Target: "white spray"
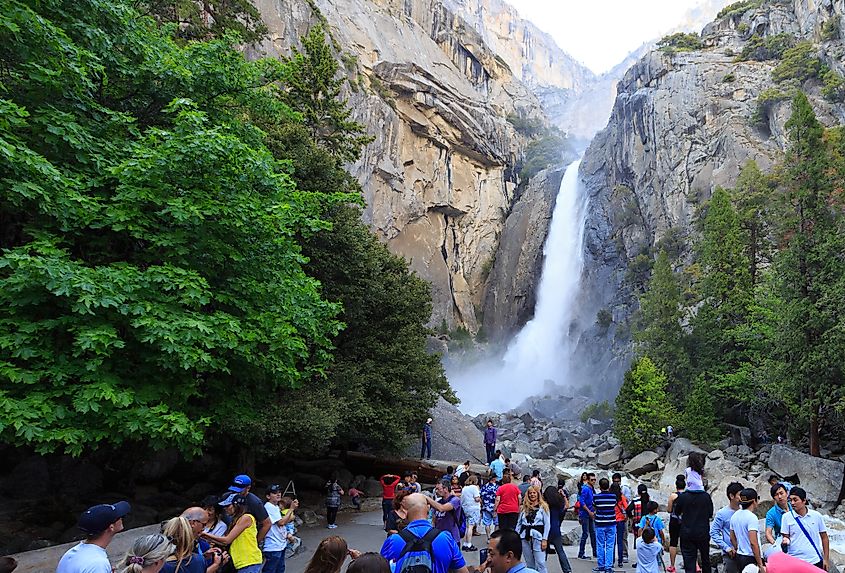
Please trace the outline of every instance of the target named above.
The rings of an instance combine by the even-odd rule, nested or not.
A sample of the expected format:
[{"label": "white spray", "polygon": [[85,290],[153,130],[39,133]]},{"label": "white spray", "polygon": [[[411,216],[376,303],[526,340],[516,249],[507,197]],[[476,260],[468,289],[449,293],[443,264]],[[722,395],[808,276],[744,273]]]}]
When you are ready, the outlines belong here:
[{"label": "white spray", "polygon": [[511,342],[502,358],[480,362],[466,369],[447,372],[451,383],[462,402],[461,409],[466,413],[475,414],[488,411],[500,411],[512,408],[527,396],[541,394],[547,381],[563,386],[567,383],[572,350],[568,330],[573,317],[583,266],[583,241],[587,202],[579,176],[580,160],[568,165],[561,183],[544,249],[544,259],[534,316]]}]

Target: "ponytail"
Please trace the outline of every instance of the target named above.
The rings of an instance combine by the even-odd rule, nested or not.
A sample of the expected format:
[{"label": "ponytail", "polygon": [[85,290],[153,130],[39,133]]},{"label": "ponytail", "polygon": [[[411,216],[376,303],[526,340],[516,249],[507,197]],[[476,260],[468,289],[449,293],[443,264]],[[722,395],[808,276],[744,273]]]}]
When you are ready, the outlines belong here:
[{"label": "ponytail", "polygon": [[137,538],[128,552],[120,562],[115,573],[140,573],[144,567],[148,567],[154,563],[166,559],[173,554],[176,548],[167,537],[161,534],[153,534],[144,536]]}]

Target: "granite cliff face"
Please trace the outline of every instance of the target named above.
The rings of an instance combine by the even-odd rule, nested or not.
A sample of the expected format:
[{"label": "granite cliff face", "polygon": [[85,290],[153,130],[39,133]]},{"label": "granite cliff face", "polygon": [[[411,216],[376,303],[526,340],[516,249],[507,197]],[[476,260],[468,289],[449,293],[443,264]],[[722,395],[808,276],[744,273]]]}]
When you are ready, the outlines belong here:
[{"label": "granite cliff face", "polygon": [[[765,125],[756,128],[751,122],[760,92],[775,85],[770,74],[779,61],[736,61],[736,57],[754,34],[765,37],[783,32],[817,43],[821,59],[832,68],[842,71],[843,44],[840,37],[822,40],[822,26],[831,18],[843,19],[844,1],[795,0],[791,2],[770,1],[739,15],[726,16],[705,27],[702,37],[706,47],[700,51],[671,54],[652,51],[633,66],[618,85],[618,94],[608,126],[592,141],[580,168],[591,198],[585,238],[586,267],[579,324],[582,377],[618,386],[630,356],[630,335],[627,322],[636,306],[636,298],[625,278],[629,262],[671,233],[687,244],[695,211],[717,185],[732,187],[743,164],[753,158],[764,171],[778,159],[786,145],[784,125],[790,113],[788,100],[771,106],[765,116]],[[805,84],[820,120],[827,125],[836,125],[845,119],[843,108],[821,99],[819,82]],[[610,310],[614,323],[607,329],[596,324],[596,314],[601,309]]]},{"label": "granite cliff face", "polygon": [[[527,140],[508,120],[509,115],[549,122],[533,89],[536,77],[572,92],[591,74],[573,62],[547,69],[537,63],[537,53],[552,61],[559,53],[546,36],[518,45],[483,25],[493,20],[480,15],[471,26],[460,15],[469,15],[473,7],[453,0],[446,4],[440,0],[314,0],[306,3],[289,0],[257,0],[257,4],[272,36],[259,50],[269,55],[280,55],[315,23],[322,20],[346,55],[343,59],[352,88],[348,97],[356,119],[376,138],[357,163],[348,167],[363,185],[366,203],[365,219],[393,251],[406,257],[414,270],[431,283],[434,300],[433,324],[478,330],[488,275],[509,215],[517,198],[518,173]],[[511,12],[495,21],[524,30],[533,29]],[[531,53],[522,51],[529,44]]]}]

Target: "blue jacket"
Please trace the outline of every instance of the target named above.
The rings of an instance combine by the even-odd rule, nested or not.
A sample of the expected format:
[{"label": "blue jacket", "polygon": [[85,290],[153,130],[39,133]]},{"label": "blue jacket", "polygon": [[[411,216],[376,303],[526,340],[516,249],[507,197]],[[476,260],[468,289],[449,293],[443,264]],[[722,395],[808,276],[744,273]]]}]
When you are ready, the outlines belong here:
[{"label": "blue jacket", "polygon": [[595,510],[594,503],[594,491],[590,485],[583,485],[579,494],[579,501],[581,505],[579,512],[580,517],[584,518],[589,517],[588,508],[591,512]]}]

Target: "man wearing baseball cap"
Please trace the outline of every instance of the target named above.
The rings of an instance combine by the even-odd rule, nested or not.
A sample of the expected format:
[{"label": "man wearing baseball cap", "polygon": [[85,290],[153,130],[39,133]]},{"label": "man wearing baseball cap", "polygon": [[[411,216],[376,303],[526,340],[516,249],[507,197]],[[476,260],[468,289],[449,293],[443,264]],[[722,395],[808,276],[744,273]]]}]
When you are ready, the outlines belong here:
[{"label": "man wearing baseball cap", "polygon": [[754,488],[746,488],[739,493],[739,501],[740,509],[734,513],[730,521],[730,533],[732,546],[736,551],[735,562],[740,572],[748,565],[756,563],[760,573],[765,573],[765,567],[763,563],[759,537],[759,521],[754,512],[759,503],[759,496]]},{"label": "man wearing baseball cap", "polygon": [[86,539],[70,549],[63,555],[56,569],[56,573],[112,573],[112,567],[106,552],[106,548],[116,534],[124,529],[122,518],[131,510],[129,503],[125,501],[121,501],[114,504],[102,504],[91,507],[81,514],[78,521],[78,526],[86,535]]},{"label": "man wearing baseball cap", "polygon": [[268,513],[262,501],[255,494],[251,493],[252,481],[247,474],[236,475],[227,491],[238,494],[246,499],[247,512],[254,516],[258,530],[257,539],[259,544],[263,541],[272,524]]}]

